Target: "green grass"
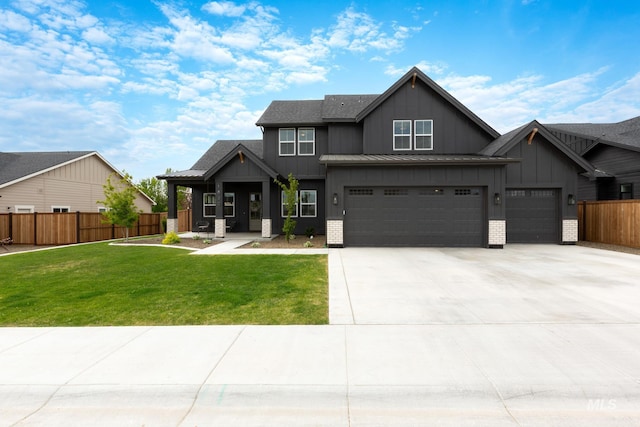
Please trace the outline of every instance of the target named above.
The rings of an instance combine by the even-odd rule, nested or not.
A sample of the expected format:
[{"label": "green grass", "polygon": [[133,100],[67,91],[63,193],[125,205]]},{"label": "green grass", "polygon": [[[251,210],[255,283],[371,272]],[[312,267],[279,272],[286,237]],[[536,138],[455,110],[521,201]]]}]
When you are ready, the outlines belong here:
[{"label": "green grass", "polygon": [[99,243],[0,257],[0,326],[76,326],[99,325],[190,325],[213,324],[326,324],[328,320],[328,288],[327,257],[323,255],[288,256],[266,255],[195,256],[182,249],[152,247],[115,246]]}]

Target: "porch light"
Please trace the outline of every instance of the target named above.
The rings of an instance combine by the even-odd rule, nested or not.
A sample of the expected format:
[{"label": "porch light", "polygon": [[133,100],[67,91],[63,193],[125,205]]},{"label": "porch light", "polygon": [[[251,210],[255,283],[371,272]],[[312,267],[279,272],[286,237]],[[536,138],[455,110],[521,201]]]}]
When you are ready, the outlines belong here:
[{"label": "porch light", "polygon": [[500,193],[496,193],[498,192],[494,193],[494,204],[497,205],[501,205],[501,197]]},{"label": "porch light", "polygon": [[574,195],[569,193],[567,201],[568,205],[575,205],[576,203],[576,199]]},{"label": "porch light", "polygon": [[333,194],[333,200],[332,198],[333,205],[337,205],[338,203],[338,194],[336,193]]}]

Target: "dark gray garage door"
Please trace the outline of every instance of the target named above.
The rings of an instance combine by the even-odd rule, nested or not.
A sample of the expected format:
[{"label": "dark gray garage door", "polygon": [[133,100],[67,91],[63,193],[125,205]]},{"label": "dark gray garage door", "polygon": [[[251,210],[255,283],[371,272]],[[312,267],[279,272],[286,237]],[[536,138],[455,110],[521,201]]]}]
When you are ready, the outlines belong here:
[{"label": "dark gray garage door", "polygon": [[559,222],[558,192],[554,189],[506,189],[506,209],[507,243],[557,243],[559,239]]},{"label": "dark gray garage door", "polygon": [[481,188],[417,187],[389,188],[385,187],[345,188],[345,245],[358,246],[446,246],[479,247],[483,245],[483,192]]}]

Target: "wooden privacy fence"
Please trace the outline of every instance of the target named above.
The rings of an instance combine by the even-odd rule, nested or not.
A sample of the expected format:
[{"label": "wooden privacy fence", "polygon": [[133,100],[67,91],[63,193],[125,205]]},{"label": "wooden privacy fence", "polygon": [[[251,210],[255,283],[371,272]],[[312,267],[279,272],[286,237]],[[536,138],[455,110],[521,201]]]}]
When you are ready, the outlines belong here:
[{"label": "wooden privacy fence", "polygon": [[579,239],[592,242],[620,245],[630,247],[640,247],[640,200],[619,200],[615,201],[583,201],[578,203],[579,235]]},{"label": "wooden privacy fence", "polygon": [[[124,228],[116,226],[103,222],[104,218],[101,213],[73,212],[75,213],[6,213],[0,214],[0,238],[10,237],[15,244],[46,245],[60,245],[107,240],[124,237]],[[129,237],[159,234],[164,232],[162,219],[167,217],[167,213],[142,213],[135,224],[129,230]],[[189,220],[192,214],[188,211],[179,211],[179,231],[189,231],[191,228]]]}]

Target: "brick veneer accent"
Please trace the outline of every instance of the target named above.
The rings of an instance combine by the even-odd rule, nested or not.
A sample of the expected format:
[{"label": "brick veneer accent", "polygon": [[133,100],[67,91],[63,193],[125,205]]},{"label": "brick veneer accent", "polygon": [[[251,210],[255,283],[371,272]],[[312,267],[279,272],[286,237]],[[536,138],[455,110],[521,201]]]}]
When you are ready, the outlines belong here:
[{"label": "brick veneer accent", "polygon": [[327,245],[330,247],[342,247],[344,243],[343,240],[343,220],[327,220],[327,232],[326,230]]},{"label": "brick veneer accent", "polygon": [[178,219],[169,219],[168,217],[167,222],[167,229],[166,231],[167,233],[172,232],[178,232]]},{"label": "brick veneer accent", "polygon": [[568,220],[562,220],[562,243],[574,243],[578,241],[578,219],[570,219]]},{"label": "brick veneer accent", "polygon": [[488,237],[488,246],[503,246],[506,242],[506,220],[489,220]]},{"label": "brick veneer accent", "polygon": [[215,219],[215,237],[218,238],[224,238],[226,234],[226,220],[224,219]]},{"label": "brick veneer accent", "polygon": [[271,219],[267,219],[263,218],[262,221],[262,237],[265,238],[270,238],[271,236],[271,232],[272,226]]}]

